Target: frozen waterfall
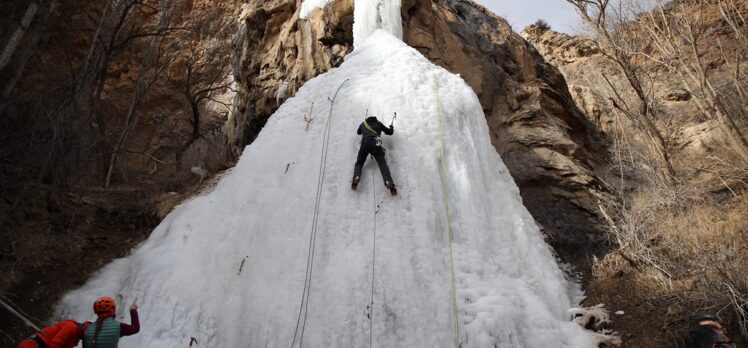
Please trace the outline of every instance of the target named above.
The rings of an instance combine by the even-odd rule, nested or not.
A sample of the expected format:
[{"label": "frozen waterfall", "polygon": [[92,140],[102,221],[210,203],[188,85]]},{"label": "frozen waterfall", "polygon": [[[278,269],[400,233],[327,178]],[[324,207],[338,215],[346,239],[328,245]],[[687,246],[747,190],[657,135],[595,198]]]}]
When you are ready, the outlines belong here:
[{"label": "frozen waterfall", "polygon": [[[567,313],[581,294],[573,282],[568,282],[522,201],[518,189],[491,143],[485,117],[474,91],[459,77],[437,66],[399,40],[399,1],[357,0],[355,14],[357,47],[340,66],[307,82],[272,115],[255,141],[247,146],[237,166],[223,176],[215,188],[176,207],[131,255],[108,264],[80,289],[68,293],[58,305],[58,315],[83,320],[91,318],[91,302],[101,294],[118,298],[123,316],[131,299],[140,298],[141,333],[120,340],[120,347],[186,347],[193,336],[204,347],[455,347],[460,340],[467,347],[595,347],[593,336],[569,320]],[[367,161],[358,191],[350,191],[350,181],[359,141],[356,129],[368,111],[387,124],[396,111],[395,135],[383,139],[400,196],[391,197],[384,187],[373,159]],[[307,131],[305,118],[311,112],[312,121]]]}]

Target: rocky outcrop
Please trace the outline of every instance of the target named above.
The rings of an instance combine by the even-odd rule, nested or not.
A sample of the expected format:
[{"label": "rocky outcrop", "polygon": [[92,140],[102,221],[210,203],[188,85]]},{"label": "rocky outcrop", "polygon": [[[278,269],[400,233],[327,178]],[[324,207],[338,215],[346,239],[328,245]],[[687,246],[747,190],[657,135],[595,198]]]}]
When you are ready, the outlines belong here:
[{"label": "rocky outcrop", "polygon": [[[605,144],[597,134],[594,127],[576,107],[562,76],[556,68],[546,63],[530,44],[513,32],[507,22],[471,1],[441,0],[404,0],[402,6],[404,41],[417,49],[433,62],[463,77],[478,95],[485,112],[494,144],[519,186],[526,205],[536,219],[558,243],[578,243],[603,240],[597,213],[597,201],[606,197],[604,186],[595,174],[596,160],[605,152]],[[339,64],[343,56],[352,49],[352,25],[353,5],[351,0],[331,1],[325,8],[312,11],[308,19],[300,19],[296,1],[253,1],[244,5],[241,28],[237,39],[235,68],[240,86],[233,115],[229,121],[229,137],[237,152],[254,137],[278,105],[277,90],[287,82],[286,94],[290,95],[307,80]]]},{"label": "rocky outcrop", "polygon": [[614,109],[610,100],[614,92],[609,89],[606,77],[619,89],[626,99],[633,103],[635,102],[635,97],[618,77],[619,71],[615,65],[604,57],[602,52],[595,42],[585,36],[572,36],[550,30],[546,30],[534,25],[530,25],[519,34],[532,44],[547,61],[557,67],[563,74],[575,103],[598,128],[604,132],[610,131],[614,121],[619,116]]},{"label": "rocky outcrop", "polygon": [[[615,105],[624,103],[633,108],[637,107],[640,101],[619,67],[604,55],[594,41],[584,36],[572,36],[531,25],[522,31],[521,35],[532,44],[547,61],[557,66],[568,83],[571,94],[578,106],[590,120],[605,133],[625,132],[628,139],[638,142],[643,149],[649,147],[649,138]],[[660,64],[646,60],[636,60],[638,75],[650,94],[650,102],[656,110],[655,121],[661,132],[672,135],[667,139],[673,156],[693,156],[698,157],[707,155],[725,145],[719,145],[719,128],[714,126],[713,122],[705,122],[696,102],[692,102],[692,96],[686,91],[675,73],[663,68]],[[715,66],[710,72],[712,80],[718,85],[723,85],[731,78],[724,72],[734,71],[734,67],[727,64],[723,68],[724,61],[714,57],[715,52],[707,51],[705,61],[709,61]],[[713,19],[709,24],[711,40],[720,40],[728,50],[734,43],[724,32],[724,24],[712,18],[720,18],[716,16],[706,16]]]},{"label": "rocky outcrop", "polygon": [[235,39],[235,49],[234,70],[239,89],[227,127],[227,136],[234,153],[238,155],[246,144],[251,142],[283,99],[292,95],[306,81],[342,63],[343,57],[353,49],[352,25],[353,21],[353,0],[332,1],[323,9],[314,10],[307,19],[300,19],[298,0],[254,0],[242,5],[239,31]]}]

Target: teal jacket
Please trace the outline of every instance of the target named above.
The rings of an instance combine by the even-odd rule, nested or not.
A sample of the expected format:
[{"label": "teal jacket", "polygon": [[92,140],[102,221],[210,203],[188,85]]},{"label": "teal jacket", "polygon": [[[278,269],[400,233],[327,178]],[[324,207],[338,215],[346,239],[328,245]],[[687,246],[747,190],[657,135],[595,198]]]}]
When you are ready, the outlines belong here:
[{"label": "teal jacket", "polygon": [[[102,327],[97,336],[96,342],[96,348],[117,348],[119,339],[120,337],[132,335],[138,333],[140,327],[138,314],[136,310],[130,310],[131,324],[122,323],[114,319],[114,317],[110,317],[103,320]],[[87,322],[84,326],[84,331],[82,339],[84,348],[89,348],[93,347],[93,341],[96,323]]]},{"label": "teal jacket", "polygon": [[[112,317],[110,317],[103,320],[102,327],[96,338],[96,348],[117,348],[120,335],[120,323]],[[93,347],[95,327],[96,329],[96,323],[92,323],[85,331],[83,337],[84,344],[83,346],[88,348]]]}]

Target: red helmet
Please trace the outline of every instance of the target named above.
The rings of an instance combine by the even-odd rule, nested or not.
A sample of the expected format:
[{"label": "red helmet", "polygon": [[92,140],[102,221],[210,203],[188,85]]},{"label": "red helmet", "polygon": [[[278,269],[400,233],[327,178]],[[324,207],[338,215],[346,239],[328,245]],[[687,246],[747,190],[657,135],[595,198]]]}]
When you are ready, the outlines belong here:
[{"label": "red helmet", "polygon": [[93,309],[96,314],[100,317],[105,316],[114,316],[116,312],[116,302],[112,297],[102,296],[95,301],[93,305]]}]

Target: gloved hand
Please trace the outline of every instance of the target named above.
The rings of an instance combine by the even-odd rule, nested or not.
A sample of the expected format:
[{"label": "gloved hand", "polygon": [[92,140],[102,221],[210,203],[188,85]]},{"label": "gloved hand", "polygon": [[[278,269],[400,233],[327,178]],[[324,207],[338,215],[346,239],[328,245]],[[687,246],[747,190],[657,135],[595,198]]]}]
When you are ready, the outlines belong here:
[{"label": "gloved hand", "polygon": [[390,131],[394,131],[394,126],[392,123],[389,127]]}]

